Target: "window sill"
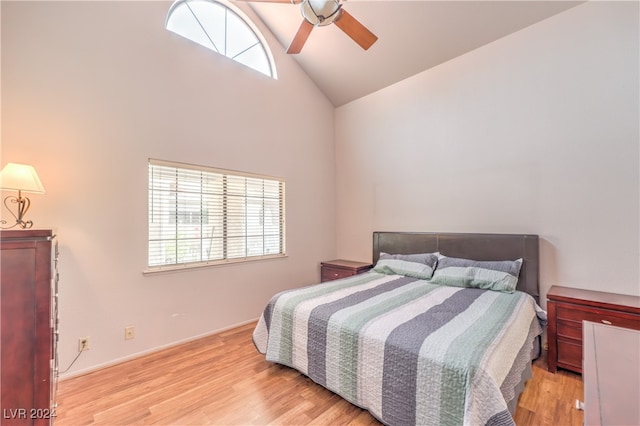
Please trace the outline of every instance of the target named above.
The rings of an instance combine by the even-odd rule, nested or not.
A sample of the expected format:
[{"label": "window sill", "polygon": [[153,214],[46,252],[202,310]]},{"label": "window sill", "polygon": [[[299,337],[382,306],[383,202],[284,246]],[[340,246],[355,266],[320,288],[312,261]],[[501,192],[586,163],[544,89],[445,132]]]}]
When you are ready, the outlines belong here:
[{"label": "window sill", "polygon": [[269,260],[282,259],[289,257],[285,254],[277,254],[279,255],[260,256],[213,261],[201,262],[184,264],[160,266],[156,267],[150,267],[142,271],[143,275],[148,276],[166,273],[170,273],[200,269],[205,268],[222,266]]}]

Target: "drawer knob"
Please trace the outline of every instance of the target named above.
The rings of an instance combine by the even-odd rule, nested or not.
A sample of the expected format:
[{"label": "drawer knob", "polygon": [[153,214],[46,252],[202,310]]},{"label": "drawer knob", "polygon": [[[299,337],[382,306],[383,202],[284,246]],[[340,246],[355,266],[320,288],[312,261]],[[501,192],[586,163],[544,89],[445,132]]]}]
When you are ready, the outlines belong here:
[{"label": "drawer knob", "polygon": [[339,274],[338,273],[334,273],[333,275],[334,277],[338,277]]},{"label": "drawer knob", "polygon": [[602,323],[608,325],[612,325],[612,322],[607,320],[601,320]]}]

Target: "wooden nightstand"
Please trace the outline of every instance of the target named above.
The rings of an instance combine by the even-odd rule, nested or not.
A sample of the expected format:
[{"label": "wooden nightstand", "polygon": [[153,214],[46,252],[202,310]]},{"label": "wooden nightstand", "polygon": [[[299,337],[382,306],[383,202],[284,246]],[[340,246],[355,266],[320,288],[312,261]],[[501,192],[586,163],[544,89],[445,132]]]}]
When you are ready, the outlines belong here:
[{"label": "wooden nightstand", "polygon": [[547,294],[548,330],[548,370],[554,372],[560,367],[582,374],[583,344],[583,326],[582,321],[588,321],[632,329],[640,330],[640,297],[603,292],[570,288],[558,286],[552,286]]},{"label": "wooden nightstand", "polygon": [[365,272],[372,268],[372,263],[367,263],[339,259],[335,260],[327,261],[321,263],[321,282],[323,282],[351,276]]}]

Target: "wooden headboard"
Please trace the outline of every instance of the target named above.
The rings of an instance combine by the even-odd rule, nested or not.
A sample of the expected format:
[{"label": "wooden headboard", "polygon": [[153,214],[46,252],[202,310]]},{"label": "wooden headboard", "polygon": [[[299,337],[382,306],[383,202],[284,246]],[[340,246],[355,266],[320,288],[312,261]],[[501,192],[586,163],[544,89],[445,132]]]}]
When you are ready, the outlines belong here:
[{"label": "wooden headboard", "polygon": [[524,259],[516,289],[532,295],[539,303],[539,284],[538,280],[539,260],[539,251],[538,247],[539,239],[537,235],[512,234],[446,233],[381,232],[373,232],[373,263],[376,263],[381,252],[393,254],[403,254],[437,252],[450,257],[457,257],[485,261]]}]

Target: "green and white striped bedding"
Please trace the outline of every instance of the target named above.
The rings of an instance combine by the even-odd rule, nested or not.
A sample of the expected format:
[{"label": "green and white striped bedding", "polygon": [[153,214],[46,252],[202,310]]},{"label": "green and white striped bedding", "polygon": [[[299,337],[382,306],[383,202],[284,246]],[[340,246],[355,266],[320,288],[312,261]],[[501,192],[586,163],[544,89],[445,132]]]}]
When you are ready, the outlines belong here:
[{"label": "green and white striped bedding", "polygon": [[485,425],[513,424],[513,420],[507,409],[507,402],[514,398],[514,389],[531,357],[534,338],[542,332],[545,316],[532,297],[522,292],[508,293],[480,289],[443,286],[410,277],[369,272],[365,274],[280,293],[274,296],[266,307],[253,334],[254,343],[267,360],[290,366],[353,403],[368,410],[386,425]]}]

